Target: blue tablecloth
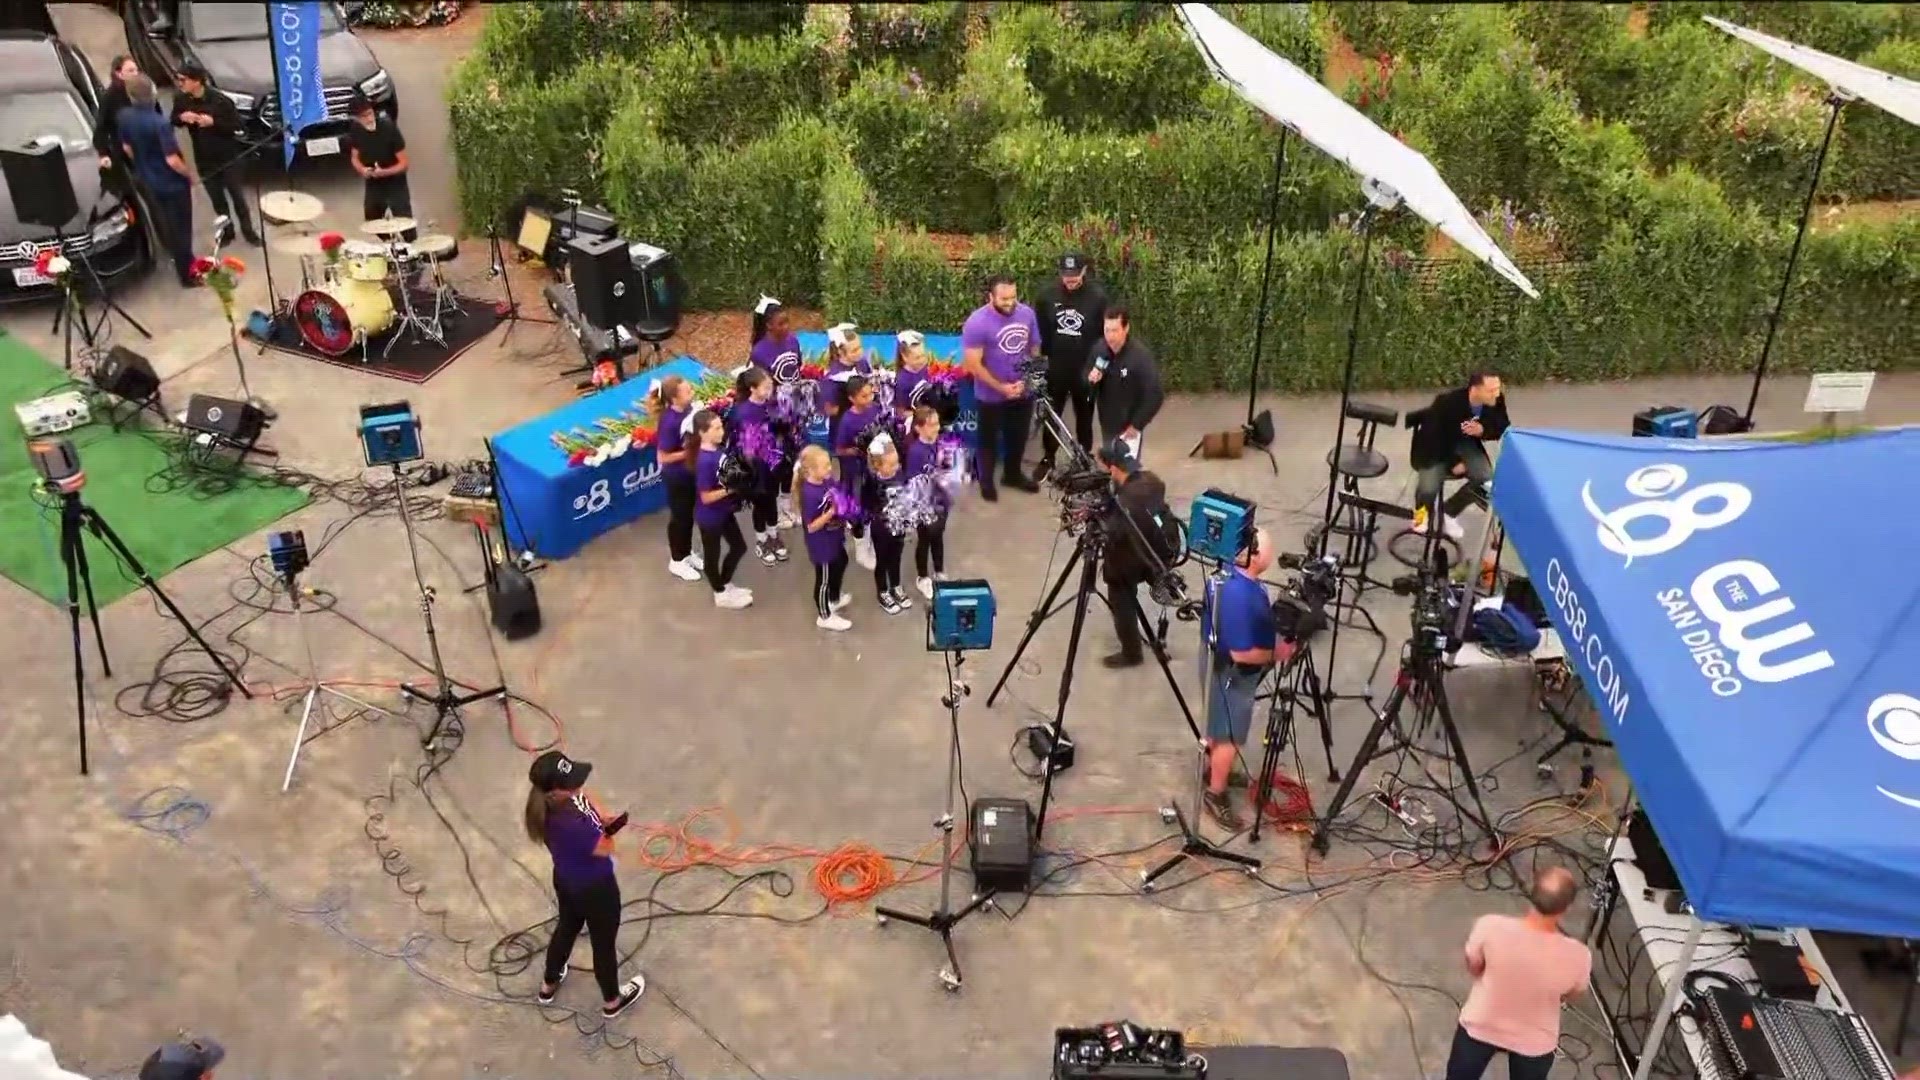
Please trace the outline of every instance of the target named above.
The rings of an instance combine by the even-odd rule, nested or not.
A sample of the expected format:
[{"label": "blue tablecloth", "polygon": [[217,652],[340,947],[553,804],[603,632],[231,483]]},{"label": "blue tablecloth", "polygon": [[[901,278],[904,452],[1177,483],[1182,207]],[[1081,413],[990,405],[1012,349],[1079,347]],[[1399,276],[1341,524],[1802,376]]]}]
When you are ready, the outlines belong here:
[{"label": "blue tablecloth", "polygon": [[711,372],[692,358],[681,358],[641,373],[636,378],[574,402],[494,436],[490,442],[497,465],[505,531],[516,546],[550,559],[569,557],[599,534],[666,506],[666,494],[655,447],[635,449],[595,467],[570,465],[566,454],[553,444],[551,435],[576,429],[591,430],[598,421],[640,409],[651,381],[676,374],[698,382]]},{"label": "blue tablecloth", "polygon": [[[969,449],[977,448],[979,413],[972,379],[963,378],[958,382],[959,410],[956,422],[945,430],[958,436]],[[932,360],[956,364],[961,362],[962,350],[960,335],[955,334],[926,334],[923,342]],[[862,332],[860,336],[863,345],[874,361],[892,365],[897,359],[898,342],[894,332]],[[806,331],[797,333],[803,356],[810,359],[827,351],[828,341],[825,332]]]}]

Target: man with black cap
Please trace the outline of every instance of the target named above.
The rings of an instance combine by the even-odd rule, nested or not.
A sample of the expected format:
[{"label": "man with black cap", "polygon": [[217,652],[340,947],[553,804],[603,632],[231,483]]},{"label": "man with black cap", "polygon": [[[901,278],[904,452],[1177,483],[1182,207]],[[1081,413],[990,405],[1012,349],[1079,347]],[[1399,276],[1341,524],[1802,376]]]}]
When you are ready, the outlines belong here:
[{"label": "man with black cap", "polygon": [[646,980],[638,974],[622,984],[618,974],[620,959],[616,936],[622,919],[622,902],[612,856],[615,835],[628,822],[628,814],[610,815],[583,789],[593,765],[571,759],[558,750],[545,751],[534,760],[529,770],[530,787],[523,820],[530,839],[545,845],[551,855],[558,916],[547,948],[544,973],[534,1000],[543,1005],[552,1004],[569,971],[569,957],[583,926],[590,937],[594,976],[603,997],[602,1016],[610,1019],[622,1013],[643,995]]},{"label": "man with black cap", "polygon": [[[1037,309],[1042,354],[1048,359],[1047,397],[1052,408],[1059,413],[1071,399],[1075,438],[1083,449],[1092,450],[1094,406],[1092,391],[1085,374],[1097,327],[1101,327],[1107,299],[1098,283],[1089,280],[1090,263],[1085,255],[1075,252],[1063,255],[1059,261],[1059,278],[1040,292]],[[1052,470],[1058,446],[1052,430],[1043,431],[1043,454],[1034,474],[1037,480]]]},{"label": "man with black cap", "polygon": [[171,122],[178,127],[187,127],[194,152],[194,164],[216,216],[230,216],[247,242],[257,248],[262,243],[249,215],[240,175],[242,121],[234,104],[226,95],[209,90],[207,73],[201,66],[189,63],[176,74],[177,92],[172,103]]},{"label": "man with black cap", "polygon": [[1143,469],[1125,442],[1116,439],[1100,448],[1098,457],[1115,483],[1114,507],[1102,524],[1105,556],[1103,567],[1109,607],[1120,649],[1102,660],[1111,669],[1129,668],[1143,663],[1142,615],[1138,594],[1138,586],[1152,582],[1156,570],[1173,554],[1167,541],[1168,515],[1165,483],[1156,475]]},{"label": "man with black cap", "polygon": [[1131,336],[1130,312],[1126,306],[1117,304],[1104,309],[1102,339],[1092,352],[1085,377],[1096,403],[1103,441],[1123,440],[1135,458],[1142,457],[1143,432],[1165,402],[1157,361],[1143,343]]},{"label": "man with black cap", "polygon": [[200,1038],[192,1040],[164,1045],[152,1053],[141,1066],[137,1080],[212,1080],[215,1068],[224,1060],[225,1050],[221,1045],[209,1039]]},{"label": "man with black cap", "polygon": [[[352,165],[365,180],[363,204],[364,221],[373,221],[389,214],[396,217],[411,218],[413,214],[407,177],[408,159],[406,141],[393,120],[379,113],[370,99],[357,92],[350,100],[349,110],[352,118],[345,139]],[[401,237],[409,242],[415,238],[415,230],[408,230]]]}]

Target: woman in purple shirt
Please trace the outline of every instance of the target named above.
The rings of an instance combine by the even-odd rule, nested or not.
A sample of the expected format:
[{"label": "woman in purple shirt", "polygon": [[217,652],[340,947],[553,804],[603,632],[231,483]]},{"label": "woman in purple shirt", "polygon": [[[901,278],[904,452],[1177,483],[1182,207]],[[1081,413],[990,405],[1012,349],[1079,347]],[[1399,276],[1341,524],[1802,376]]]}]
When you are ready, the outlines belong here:
[{"label": "woman in purple shirt", "polygon": [[988,301],[969,316],[962,328],[963,367],[973,380],[980,413],[976,462],[981,495],[987,501],[997,501],[994,471],[996,459],[1002,467],[1003,481],[1008,487],[1031,492],[1039,487],[1023,473],[1023,458],[1032,423],[1033,405],[1021,372],[1026,359],[1039,353],[1038,323],[1031,307],[1018,302],[1016,286],[1010,277],[998,274],[988,282]]},{"label": "woman in purple shirt", "polygon": [[737,520],[737,499],[720,481],[720,468],[726,431],[718,415],[711,411],[703,410],[695,415],[685,441],[685,451],[694,461],[696,500],[694,516],[706,553],[705,573],[717,607],[742,610],[753,602],[752,592],[731,583],[732,579],[745,554],[745,542]]},{"label": "woman in purple shirt", "polygon": [[791,460],[787,447],[778,444],[772,421],[771,402],[774,387],[772,377],[762,368],[750,366],[740,371],[735,384],[735,402],[725,418],[732,446],[743,449],[743,435],[757,432],[756,440],[762,445],[777,448],[779,463],[770,465],[761,459],[750,459],[756,482],[749,499],[757,556],[763,564],[770,566],[790,558],[779,531],[780,517],[777,493],[791,484]]},{"label": "woman in purple shirt", "polygon": [[750,364],[766,371],[779,384],[788,384],[798,380],[803,361],[799,340],[790,327],[790,320],[779,301],[763,295],[755,310],[751,340]]},{"label": "woman in purple shirt", "polygon": [[657,419],[655,450],[666,489],[669,512],[667,531],[670,553],[669,572],[682,580],[697,581],[702,577],[702,558],[693,552],[695,493],[691,461],[684,451],[682,432],[694,394],[694,385],[680,376],[672,375],[651,386],[645,402],[646,411]]},{"label": "woman in purple shirt", "polygon": [[627,823],[627,813],[611,817],[582,789],[592,769],[591,763],[571,760],[558,750],[549,750],[534,760],[528,774],[532,786],[525,806],[525,828],[531,839],[546,846],[552,859],[553,885],[558,901],[558,918],[548,947],[543,978],[536,997],[541,1004],[551,1004],[569,971],[569,957],[582,927],[588,931],[592,949],[593,972],[603,997],[603,1017],[614,1018],[640,998],[646,985],[642,974],[620,983],[617,938],[623,907],[612,857],[613,836]]}]

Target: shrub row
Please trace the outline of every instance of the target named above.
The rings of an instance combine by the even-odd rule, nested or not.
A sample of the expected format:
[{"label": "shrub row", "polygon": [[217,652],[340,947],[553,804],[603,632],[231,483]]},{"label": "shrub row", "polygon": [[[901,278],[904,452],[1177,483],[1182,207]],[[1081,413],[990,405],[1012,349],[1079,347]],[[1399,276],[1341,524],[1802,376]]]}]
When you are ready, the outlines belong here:
[{"label": "shrub row", "polygon": [[654,53],[639,93],[651,101],[661,135],[686,147],[697,147],[712,143],[736,145],[768,133],[791,111],[819,115],[826,106],[832,84],[824,44],[811,34],[792,33],[775,36],[685,36]]},{"label": "shrub row", "polygon": [[585,61],[611,57],[639,64],[673,36],[674,19],[657,5],[568,0],[549,3],[511,3],[489,5],[476,48],[461,67],[482,69],[486,78],[509,84],[524,81],[540,83],[571,72]]},{"label": "shrub row", "polygon": [[1663,0],[1649,5],[1648,29],[1656,35],[1678,25],[1701,25],[1701,16],[1710,15],[1850,59],[1858,58],[1888,38],[1920,36],[1920,14],[1909,4],[1850,3],[1821,1],[1789,3],[1763,2],[1706,2]]},{"label": "shrub row", "polygon": [[856,67],[863,68],[891,62],[918,74],[923,80],[944,87],[958,74],[965,53],[968,18],[967,3],[942,1],[925,3],[858,3],[850,5],[848,28],[848,57]]},{"label": "shrub row", "polygon": [[488,65],[468,60],[455,71],[448,90],[450,139],[456,160],[456,187],[465,229],[476,234],[491,226],[511,229],[508,216],[528,193],[557,194],[561,188],[574,188],[589,202],[600,202],[604,193],[598,162],[606,147],[614,143],[608,126],[641,73],[622,61],[594,58],[551,80],[539,83],[506,81]]}]

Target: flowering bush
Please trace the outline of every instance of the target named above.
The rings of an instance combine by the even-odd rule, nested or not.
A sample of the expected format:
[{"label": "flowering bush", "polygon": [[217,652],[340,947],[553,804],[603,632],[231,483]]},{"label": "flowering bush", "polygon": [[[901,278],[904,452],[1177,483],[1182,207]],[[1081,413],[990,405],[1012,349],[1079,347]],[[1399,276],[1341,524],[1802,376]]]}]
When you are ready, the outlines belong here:
[{"label": "flowering bush", "polygon": [[574,428],[566,432],[554,432],[550,437],[553,445],[566,455],[571,466],[595,467],[634,449],[655,445],[658,438],[657,421],[642,407],[625,410],[615,416],[599,420],[589,429]]},{"label": "flowering bush", "polygon": [[189,275],[192,280],[203,283],[215,292],[221,304],[224,315],[231,325],[234,321],[234,295],[246,264],[236,256],[222,256],[217,259],[209,256],[197,256],[189,267]]}]

